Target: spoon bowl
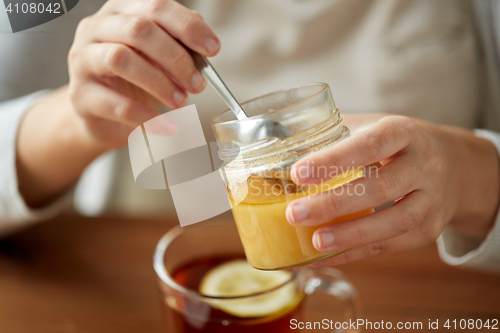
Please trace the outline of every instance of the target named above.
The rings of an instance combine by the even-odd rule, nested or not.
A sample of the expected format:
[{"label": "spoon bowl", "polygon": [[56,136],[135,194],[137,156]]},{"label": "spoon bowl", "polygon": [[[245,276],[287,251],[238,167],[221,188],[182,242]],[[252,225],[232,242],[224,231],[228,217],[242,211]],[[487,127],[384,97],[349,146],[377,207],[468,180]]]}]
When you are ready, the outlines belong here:
[{"label": "spoon bowl", "polygon": [[252,119],[252,117],[248,117],[244,110],[234,97],[222,80],[214,68],[205,56],[196,53],[192,53],[193,59],[197,68],[212,87],[226,103],[235,115],[238,120],[240,120],[238,129],[243,132],[242,135],[247,143],[255,142],[261,140],[275,137],[283,140],[292,136],[292,133],[284,126],[277,122],[264,119]]}]

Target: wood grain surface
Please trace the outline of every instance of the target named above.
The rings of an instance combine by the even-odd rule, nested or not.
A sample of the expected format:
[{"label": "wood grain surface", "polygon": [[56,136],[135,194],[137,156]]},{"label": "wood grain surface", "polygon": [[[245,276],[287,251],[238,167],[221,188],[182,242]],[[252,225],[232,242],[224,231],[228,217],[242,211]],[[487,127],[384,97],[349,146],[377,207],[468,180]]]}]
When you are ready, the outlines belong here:
[{"label": "wood grain surface", "polygon": [[[79,332],[108,333],[163,332],[155,274],[152,267],[152,256],[157,240],[175,224],[174,220],[164,219],[130,219],[106,217],[92,219],[69,215],[65,215],[33,227],[15,235],[0,240],[0,333],[40,333]],[[432,245],[408,253],[347,264],[339,267],[358,288],[363,306],[362,317],[372,321],[419,321],[455,319],[500,319],[500,276],[487,273],[454,268],[442,263],[437,254],[436,247]]]}]

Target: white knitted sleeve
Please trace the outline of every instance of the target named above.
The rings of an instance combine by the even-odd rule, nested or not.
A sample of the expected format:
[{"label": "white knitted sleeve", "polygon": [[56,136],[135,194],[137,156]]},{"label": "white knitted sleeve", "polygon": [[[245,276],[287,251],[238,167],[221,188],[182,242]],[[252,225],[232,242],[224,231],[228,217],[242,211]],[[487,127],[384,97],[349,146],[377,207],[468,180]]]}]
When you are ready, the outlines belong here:
[{"label": "white knitted sleeve", "polygon": [[0,235],[4,235],[17,230],[35,222],[47,219],[57,214],[70,204],[71,200],[69,193],[48,206],[41,209],[31,209],[27,206],[18,190],[17,174],[16,169],[16,143],[19,126],[24,115],[36,99],[48,92],[46,91],[41,91],[16,99],[0,103]]}]

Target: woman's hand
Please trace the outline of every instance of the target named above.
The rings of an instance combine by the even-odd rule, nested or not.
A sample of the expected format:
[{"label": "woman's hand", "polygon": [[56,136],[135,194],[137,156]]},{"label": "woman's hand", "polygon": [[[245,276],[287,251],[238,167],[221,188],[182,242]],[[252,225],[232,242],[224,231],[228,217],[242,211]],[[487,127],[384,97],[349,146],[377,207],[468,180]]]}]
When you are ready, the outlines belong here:
[{"label": "woman's hand", "polygon": [[[21,122],[17,142],[16,166],[19,190],[28,206],[41,207],[58,197],[77,181],[83,171],[94,159],[105,151],[125,145],[129,134],[136,127],[159,114],[156,109],[162,102],[172,108],[183,106],[187,98],[187,92],[196,93],[203,90],[206,83],[195,67],[187,48],[207,56],[214,56],[220,48],[220,42],[199,14],[184,7],[172,0],[109,0],[96,14],[82,20],[78,27],[74,42],[69,54],[70,85],[48,94],[39,100],[30,108]],[[154,129],[163,135],[172,135],[177,130],[174,122],[166,122]]]},{"label": "woman's hand", "polygon": [[485,237],[492,226],[499,204],[499,164],[496,149],[489,141],[476,137],[469,131],[447,126],[441,126],[401,116],[379,116],[380,120],[366,130],[353,135],[333,147],[314,153],[298,161],[292,168],[292,179],[298,184],[317,184],[330,178],[329,170],[352,170],[353,166],[365,166],[378,162],[383,165],[372,174],[344,186],[350,186],[351,190],[325,192],[296,200],[289,205],[286,212],[287,219],[294,226],[312,226],[324,224],[337,217],[380,206],[396,200],[392,206],[367,216],[343,223],[321,227],[315,233],[312,240],[315,247],[323,253],[351,249],[321,264],[339,264],[369,257],[396,253],[420,247],[435,241],[448,223],[462,232],[478,238]]},{"label": "woman's hand", "polygon": [[[70,76],[69,91],[72,105],[83,121],[90,134],[105,147],[115,148],[124,145],[131,130],[146,121],[158,115],[156,108],[162,103],[172,108],[184,106],[187,99],[187,92],[198,93],[204,89],[206,82],[196,68],[187,48],[207,56],[216,55],[220,47],[220,42],[198,13],[187,8],[172,0],[109,0],[97,13],[82,20],[78,27],[73,45],[68,56]],[[175,123],[166,123],[162,130],[166,136],[175,132]]]}]

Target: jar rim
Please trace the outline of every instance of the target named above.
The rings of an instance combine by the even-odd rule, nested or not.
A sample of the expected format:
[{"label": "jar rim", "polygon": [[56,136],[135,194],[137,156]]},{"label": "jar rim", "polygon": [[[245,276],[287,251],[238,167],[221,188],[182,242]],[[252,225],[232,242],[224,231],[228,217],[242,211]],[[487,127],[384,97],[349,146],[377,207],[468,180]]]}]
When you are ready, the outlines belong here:
[{"label": "jar rim", "polygon": [[227,109],[217,114],[211,121],[212,126],[219,124],[230,124],[238,122],[243,122],[252,119],[256,119],[263,118],[267,115],[276,113],[303,103],[316,97],[320,95],[330,88],[329,84],[322,82],[314,82],[306,84],[298,85],[289,88],[277,90],[245,101],[239,104],[244,105],[282,92],[286,92],[296,90],[302,88],[314,86],[321,86],[322,88],[317,92],[312,95],[284,107],[257,115],[253,116],[249,116],[248,119],[244,119],[242,120],[236,119],[225,121],[218,121],[216,120],[232,110],[231,109]]}]

